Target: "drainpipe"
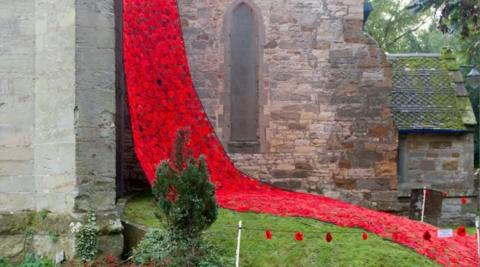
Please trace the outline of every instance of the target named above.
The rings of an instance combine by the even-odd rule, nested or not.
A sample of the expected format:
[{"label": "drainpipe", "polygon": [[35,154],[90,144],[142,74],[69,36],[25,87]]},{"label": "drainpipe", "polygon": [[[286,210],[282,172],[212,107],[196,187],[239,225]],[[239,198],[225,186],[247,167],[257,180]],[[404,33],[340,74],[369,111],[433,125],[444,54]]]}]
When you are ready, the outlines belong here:
[{"label": "drainpipe", "polygon": [[[473,67],[469,73],[467,75],[466,84],[475,91],[477,91],[477,93],[479,98],[479,102],[477,107],[475,107],[477,112],[475,113],[479,114],[480,108],[480,71],[474,67]],[[480,141],[479,144],[477,144],[479,147],[478,153],[480,153]],[[478,130],[480,127],[477,127],[477,132]],[[479,157],[480,160],[480,155],[478,155]],[[479,123],[478,120],[477,123]]]},{"label": "drainpipe", "polygon": [[[479,100],[478,104],[475,108],[477,112],[475,113],[480,114],[480,72],[477,68],[473,67],[469,73],[467,75],[466,81],[466,85],[473,89],[473,92],[476,92]],[[475,172],[475,178],[477,185],[476,191],[477,195],[477,213],[479,212],[480,202],[480,190],[479,185],[480,187],[479,176],[479,172],[477,169]],[[479,114],[479,119],[477,119],[476,135],[480,137],[480,116]],[[478,151],[477,152],[477,158],[479,162],[480,160],[480,140],[477,140]]]}]

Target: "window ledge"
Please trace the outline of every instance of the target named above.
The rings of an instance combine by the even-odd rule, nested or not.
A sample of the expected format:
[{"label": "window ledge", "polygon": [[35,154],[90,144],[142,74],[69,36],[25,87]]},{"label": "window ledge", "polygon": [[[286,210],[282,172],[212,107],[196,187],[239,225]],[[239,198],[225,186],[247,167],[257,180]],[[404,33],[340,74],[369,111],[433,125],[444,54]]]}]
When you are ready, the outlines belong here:
[{"label": "window ledge", "polygon": [[231,153],[235,153],[252,154],[259,153],[260,151],[260,143],[257,141],[231,141],[227,143],[228,152]]}]

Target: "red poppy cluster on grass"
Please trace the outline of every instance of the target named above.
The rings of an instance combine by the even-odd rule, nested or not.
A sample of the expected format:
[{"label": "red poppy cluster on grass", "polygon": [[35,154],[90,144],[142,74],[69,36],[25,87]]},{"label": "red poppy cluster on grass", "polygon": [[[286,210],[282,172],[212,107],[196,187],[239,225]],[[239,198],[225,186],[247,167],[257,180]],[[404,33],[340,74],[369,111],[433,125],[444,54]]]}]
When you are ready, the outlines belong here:
[{"label": "red poppy cluster on grass", "polygon": [[[124,39],[124,56],[128,97],[136,155],[150,183],[155,180],[155,169],[158,163],[169,157],[177,129],[189,128],[191,133],[189,148],[195,157],[204,154],[212,180],[215,185],[217,199],[221,207],[243,212],[247,211],[272,214],[279,216],[295,216],[312,218],[346,227],[359,227],[385,238],[392,238],[395,242],[411,248],[441,264],[450,264],[455,260],[455,266],[477,266],[476,240],[470,236],[457,236],[446,239],[431,238],[431,242],[422,242],[425,231],[436,232],[436,227],[389,214],[378,212],[322,196],[284,191],[261,183],[257,180],[247,176],[235,168],[215,134],[193,86],[182,35],[180,18],[176,0],[125,0],[123,13]],[[175,194],[172,189],[171,200],[175,200]]]},{"label": "red poppy cluster on grass", "polygon": [[[304,237],[304,233],[300,231],[296,231],[298,232],[295,232],[294,239],[297,241],[303,241]],[[271,230],[270,229],[266,229],[268,230],[265,230],[265,236],[267,240],[272,240],[273,235]],[[331,232],[327,232],[325,236],[325,240],[329,243],[332,242],[333,238],[333,236]],[[362,239],[364,240],[368,240],[368,234],[365,232],[363,232],[362,235]]]}]

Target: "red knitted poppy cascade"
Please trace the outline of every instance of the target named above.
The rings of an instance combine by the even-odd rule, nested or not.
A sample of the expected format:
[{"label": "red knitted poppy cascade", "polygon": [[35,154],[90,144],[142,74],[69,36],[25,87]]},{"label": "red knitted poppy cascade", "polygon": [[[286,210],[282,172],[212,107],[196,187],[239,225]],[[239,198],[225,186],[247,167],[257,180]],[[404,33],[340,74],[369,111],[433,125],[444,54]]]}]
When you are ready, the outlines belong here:
[{"label": "red knitted poppy cascade", "polygon": [[[221,207],[238,211],[248,211],[273,214],[280,216],[296,216],[312,218],[346,227],[359,227],[389,240],[395,232],[394,241],[408,247],[444,265],[463,266],[477,266],[475,238],[468,236],[457,236],[447,239],[438,239],[433,233],[429,242],[425,242],[423,236],[425,232],[436,233],[436,227],[392,215],[371,210],[322,196],[284,191],[261,183],[237,170],[233,165],[214,132],[193,86],[183,41],[179,14],[176,0],[124,0],[124,55],[131,120],[136,153],[140,163],[150,183],[155,180],[155,169],[159,162],[169,158],[177,130],[185,127],[190,129],[191,134],[188,146],[194,156],[205,155],[212,181],[215,185],[218,202]],[[172,188],[171,199],[175,200],[175,190]]]}]

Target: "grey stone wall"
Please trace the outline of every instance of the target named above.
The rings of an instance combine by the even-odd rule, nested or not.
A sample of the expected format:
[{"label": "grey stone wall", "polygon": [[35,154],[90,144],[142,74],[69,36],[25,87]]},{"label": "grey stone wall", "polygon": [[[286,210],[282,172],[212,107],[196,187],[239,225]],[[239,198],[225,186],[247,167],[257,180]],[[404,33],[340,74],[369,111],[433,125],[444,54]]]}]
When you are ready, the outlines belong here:
[{"label": "grey stone wall", "polygon": [[[446,224],[452,223],[465,222],[473,223],[478,205],[476,198],[478,190],[474,184],[474,150],[473,133],[465,134],[451,134],[447,135],[443,134],[416,134],[402,135],[401,138],[405,152],[405,171],[404,178],[400,178],[399,185],[399,192],[401,197],[408,197],[412,188],[423,188],[423,186],[448,193],[448,198],[444,200],[442,211],[442,222]],[[463,196],[468,197],[468,204],[463,206],[460,199]]]},{"label": "grey stone wall", "polygon": [[75,70],[76,80],[75,98],[76,162],[79,194],[76,198],[76,208],[82,212],[92,208],[103,211],[115,211],[115,178],[116,172],[115,155],[116,151],[115,138],[115,17],[113,0],[75,0],[76,16],[75,24],[76,28],[76,66]]},{"label": "grey stone wall", "polygon": [[74,111],[75,107],[75,11],[74,0],[59,1],[45,0],[35,0],[35,33],[36,37],[35,50],[35,133],[34,156],[36,195],[36,210],[46,209],[56,212],[67,212],[72,211],[74,204],[74,198],[76,194],[75,139]]},{"label": "grey stone wall", "polygon": [[449,135],[441,134],[416,134],[402,135],[401,138],[405,144],[405,160],[406,170],[405,177],[399,186],[402,195],[408,195],[411,188],[421,188],[425,185],[431,188],[440,190],[446,192],[451,196],[471,195],[476,194],[473,181],[474,159],[473,133],[453,135]]},{"label": "grey stone wall", "polygon": [[[263,62],[260,66],[259,111],[261,152],[252,154],[229,153],[235,165],[244,171],[266,182],[290,189],[322,194],[379,209],[388,210],[398,209],[396,194],[396,164],[397,134],[392,122],[387,98],[391,88],[391,69],[375,42],[361,32],[363,17],[363,1],[353,0],[287,1],[275,0],[245,1],[256,10],[260,28],[265,29],[259,31],[260,44],[263,48]],[[242,1],[221,0],[217,1],[198,0],[194,1],[180,0],[179,5],[185,42],[194,83],[211,122],[225,145],[229,142],[228,99],[228,61],[225,55],[229,15],[227,11],[232,9],[231,5]]]},{"label": "grey stone wall", "polygon": [[[46,235],[60,227],[65,229],[70,221],[82,221],[86,211],[92,209],[96,211],[101,232],[99,247],[120,254],[122,249],[121,225],[115,207],[115,149],[115,29],[114,0],[9,0],[0,2],[0,47],[2,59],[0,65],[0,144],[0,226],[0,244],[0,256],[17,256],[27,250],[51,254],[63,249],[72,257],[73,246],[72,237],[67,230],[58,231],[61,242],[48,250],[44,249],[52,246]],[[63,218],[34,232],[33,242],[30,247],[7,245],[17,242],[24,244],[26,229],[30,229],[31,221],[25,222],[22,217],[35,218],[39,210],[48,210],[53,217]],[[21,224],[9,224],[13,221]]]},{"label": "grey stone wall", "polygon": [[9,0],[0,2],[0,212],[13,210],[32,209],[36,207],[35,194],[34,166],[33,157],[34,123],[35,119],[34,114],[35,105],[34,90],[35,63],[34,59],[35,49],[35,3],[31,0]]}]

